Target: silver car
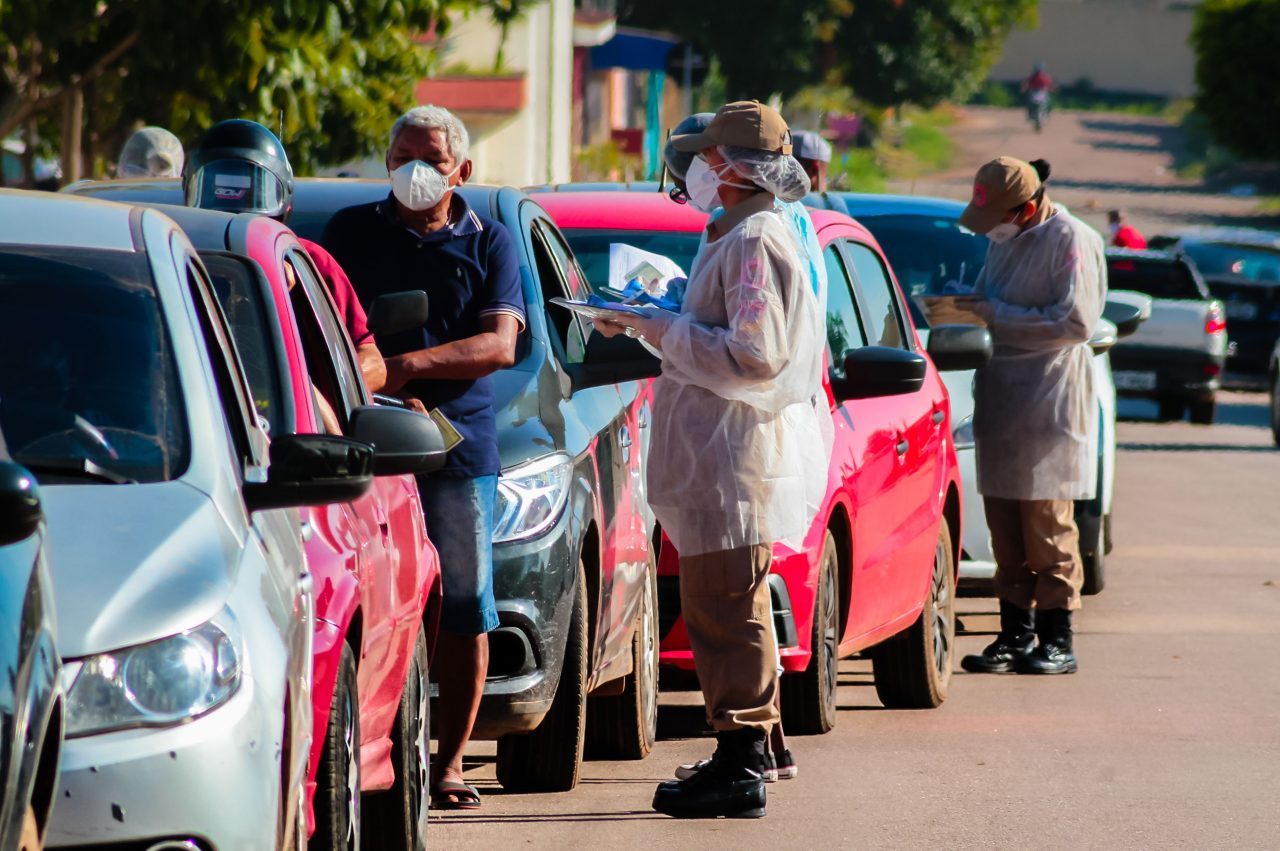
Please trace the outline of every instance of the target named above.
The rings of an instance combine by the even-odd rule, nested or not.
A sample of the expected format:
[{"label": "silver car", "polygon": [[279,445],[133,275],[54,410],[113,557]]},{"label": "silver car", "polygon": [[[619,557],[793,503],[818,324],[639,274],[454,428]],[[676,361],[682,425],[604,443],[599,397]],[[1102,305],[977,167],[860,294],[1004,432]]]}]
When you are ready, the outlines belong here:
[{"label": "silver car", "polygon": [[131,848],[267,849],[304,845],[303,788],[311,727],[311,642],[314,599],[303,557],[298,505],[350,500],[369,487],[373,452],[368,445],[331,437],[298,434],[268,442],[208,278],[188,240],[171,220],[155,211],[62,196],[0,191],[0,397],[0,425],[13,458],[37,476],[44,496],[66,696],[66,730],[56,808],[45,841],[49,847],[126,843]]}]

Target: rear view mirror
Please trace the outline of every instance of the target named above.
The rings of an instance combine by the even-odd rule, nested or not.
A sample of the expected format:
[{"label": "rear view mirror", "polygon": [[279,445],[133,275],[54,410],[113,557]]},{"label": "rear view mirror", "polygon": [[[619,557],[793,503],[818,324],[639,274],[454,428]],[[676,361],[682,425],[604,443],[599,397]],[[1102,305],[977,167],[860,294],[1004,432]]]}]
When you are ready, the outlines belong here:
[{"label": "rear view mirror", "polygon": [[589,337],[583,362],[578,364],[568,364],[565,368],[571,382],[572,392],[599,386],[653,378],[661,374],[661,360],[646,349],[638,340],[621,334],[610,337],[595,332]]},{"label": "rear view mirror", "polygon": [[1141,306],[1125,301],[1117,301],[1108,299],[1103,309],[1103,318],[1115,325],[1117,337],[1123,338],[1132,335],[1150,315],[1150,306],[1148,301],[1145,312]]},{"label": "rear view mirror", "polygon": [[900,349],[881,346],[868,346],[847,352],[843,361],[844,377],[831,377],[832,390],[837,402],[909,394],[922,389],[929,362],[920,354]]},{"label": "rear view mirror", "polygon": [[8,462],[0,462],[0,546],[11,545],[26,539],[37,531],[43,516],[39,490],[34,478],[24,467]]},{"label": "rear view mirror", "polygon": [[345,438],[314,434],[281,435],[272,439],[270,446],[270,464],[267,481],[263,483],[246,483],[243,489],[244,499],[250,511],[280,508],[310,506],[354,501],[368,491],[373,481],[374,450],[369,444]]},{"label": "rear view mirror", "polygon": [[381,295],[374,299],[368,313],[368,327],[375,336],[391,335],[421,327],[425,324],[429,316],[429,301],[426,291],[414,290]]},{"label": "rear view mirror", "polygon": [[941,371],[973,370],[985,366],[991,359],[993,352],[993,342],[989,331],[985,328],[973,325],[939,325],[930,329],[927,351],[936,368]]},{"label": "rear view mirror", "polygon": [[350,416],[350,432],[355,439],[370,445],[374,448],[373,473],[377,476],[431,473],[443,467],[448,457],[445,441],[436,422],[429,417],[407,409],[389,406],[374,405],[354,408]]}]

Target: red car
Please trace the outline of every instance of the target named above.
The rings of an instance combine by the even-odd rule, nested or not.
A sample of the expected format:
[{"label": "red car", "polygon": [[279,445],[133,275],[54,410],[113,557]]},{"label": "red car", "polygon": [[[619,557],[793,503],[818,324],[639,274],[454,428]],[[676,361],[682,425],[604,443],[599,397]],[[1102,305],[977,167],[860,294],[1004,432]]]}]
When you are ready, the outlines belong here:
[{"label": "red car", "polygon": [[[958,477],[947,394],[933,362],[923,354],[902,295],[881,250],[869,232],[850,217],[835,212],[811,211],[827,272],[828,391],[835,436],[827,496],[800,552],[776,544],[770,586],[783,667],[783,718],[789,730],[826,733],[835,722],[837,659],[871,649],[877,695],[889,707],[934,707],[945,699],[950,679],[954,636],[954,596],[961,524]],[[536,195],[565,235],[594,287],[607,283],[609,244],[619,242],[667,255],[688,271],[708,217],[657,192],[560,191]],[[662,663],[692,670],[692,655],[679,613],[678,556],[664,538],[659,563],[659,614],[662,625]],[[990,355],[990,336],[982,329],[952,327],[931,339],[930,356],[945,368],[963,368]]]},{"label": "red car", "polygon": [[[331,407],[346,436],[375,445],[375,486],[360,500],[303,510],[303,533],[308,568],[314,582],[317,617],[314,630],[313,735],[307,788],[313,849],[357,847],[362,832],[366,847],[405,849],[425,848],[429,746],[428,652],[441,587],[437,554],[428,540],[414,472],[427,472],[444,464],[443,444],[433,421],[404,409],[375,406],[361,378],[353,346],[320,275],[290,229],[268,218],[162,206],[185,229],[206,265],[231,328],[259,410],[271,433],[324,433],[321,406]],[[426,310],[425,294],[390,295],[402,315]],[[289,288],[286,266],[291,266],[298,285]],[[374,325],[380,313],[376,304],[369,321]]]}]

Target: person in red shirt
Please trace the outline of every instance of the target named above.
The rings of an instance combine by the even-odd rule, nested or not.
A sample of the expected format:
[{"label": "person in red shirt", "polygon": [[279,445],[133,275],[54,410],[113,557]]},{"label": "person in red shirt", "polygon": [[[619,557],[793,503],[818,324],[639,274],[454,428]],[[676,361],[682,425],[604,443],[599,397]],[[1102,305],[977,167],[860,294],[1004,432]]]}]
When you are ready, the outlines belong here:
[{"label": "person in red shirt", "polygon": [[1036,63],[1030,76],[1023,81],[1021,85],[1022,91],[1034,94],[1040,92],[1048,92],[1054,88],[1054,82],[1044,69],[1043,63]]},{"label": "person in red shirt", "polygon": [[[253,212],[286,222],[292,209],[293,173],[281,142],[267,127],[249,120],[233,119],[220,122],[209,129],[188,156],[183,173],[183,189],[188,206],[232,212]],[[299,242],[328,288],[356,351],[362,375],[371,393],[382,389],[386,381],[386,365],[367,324],[367,317],[347,276],[337,261],[319,244],[299,237]],[[286,263],[286,275],[296,274]]]},{"label": "person in red shirt", "polygon": [[1128,223],[1127,218],[1123,210],[1116,209],[1108,212],[1109,229],[1111,237],[1110,244],[1115,247],[1133,249],[1147,249],[1147,243],[1144,237],[1135,227]]}]

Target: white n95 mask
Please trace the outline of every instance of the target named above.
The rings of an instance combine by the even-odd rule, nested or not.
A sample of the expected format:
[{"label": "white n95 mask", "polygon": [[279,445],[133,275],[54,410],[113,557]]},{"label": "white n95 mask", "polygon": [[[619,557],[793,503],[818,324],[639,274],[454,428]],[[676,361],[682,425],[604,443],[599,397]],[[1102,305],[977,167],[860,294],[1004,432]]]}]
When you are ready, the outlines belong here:
[{"label": "white n95 mask", "polygon": [[690,203],[696,208],[705,213],[711,213],[714,209],[723,206],[718,194],[720,178],[705,160],[700,157],[695,157],[686,174],[685,182]]},{"label": "white n95 mask", "polygon": [[428,210],[438,204],[449,188],[448,179],[460,169],[461,163],[447,174],[443,174],[435,167],[420,160],[412,160],[390,172],[390,177],[393,194],[398,201],[407,208],[414,211]]},{"label": "white n95 mask", "polygon": [[990,241],[996,244],[1002,244],[1010,240],[1019,235],[1021,229],[1016,223],[1010,222],[999,224],[986,234]]}]

